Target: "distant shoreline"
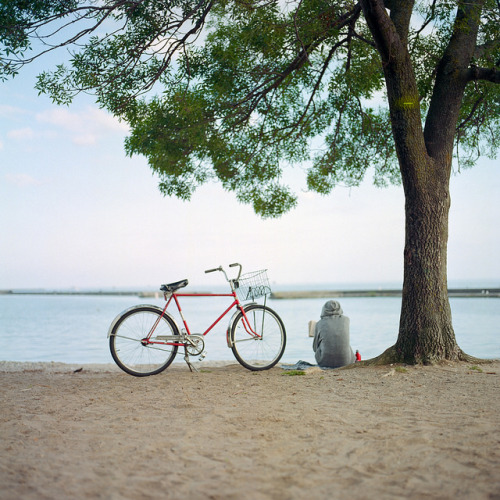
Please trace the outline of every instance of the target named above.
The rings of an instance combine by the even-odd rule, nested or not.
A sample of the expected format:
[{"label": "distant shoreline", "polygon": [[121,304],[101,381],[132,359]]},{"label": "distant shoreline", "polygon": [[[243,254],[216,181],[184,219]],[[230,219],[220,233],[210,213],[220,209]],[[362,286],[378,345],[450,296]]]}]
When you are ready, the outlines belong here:
[{"label": "distant shoreline", "polygon": [[[402,293],[401,289],[370,289],[366,290],[310,290],[280,291],[272,292],[271,298],[276,300],[293,299],[333,298],[346,297],[400,297]],[[162,298],[163,292],[132,290],[133,291],[121,290],[98,290],[88,291],[66,290],[0,290],[0,295],[52,295],[75,296],[136,296],[142,298]],[[449,297],[480,298],[500,298],[500,288],[488,288],[455,288],[447,290]]]},{"label": "distant shoreline", "polygon": [[[345,291],[333,290],[287,291],[272,292],[271,298],[276,299],[292,299],[315,298],[360,297],[401,297],[402,293],[401,289],[379,289],[375,290],[343,290]],[[490,298],[500,298],[500,288],[478,288],[476,289],[449,289],[448,292],[449,297],[467,297]]]}]

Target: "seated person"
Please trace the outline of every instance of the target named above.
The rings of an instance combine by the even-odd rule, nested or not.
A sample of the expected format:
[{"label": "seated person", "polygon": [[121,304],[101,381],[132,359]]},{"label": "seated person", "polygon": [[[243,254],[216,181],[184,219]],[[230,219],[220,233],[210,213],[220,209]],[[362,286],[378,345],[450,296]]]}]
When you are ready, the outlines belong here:
[{"label": "seated person", "polygon": [[350,336],[349,329],[350,321],[348,317],[343,315],[343,311],[339,303],[333,299],[324,304],[321,314],[321,319],[316,323],[313,344],[313,349],[315,352],[315,358],[319,366],[323,367],[336,368],[351,364],[355,362],[355,356],[350,345]]}]

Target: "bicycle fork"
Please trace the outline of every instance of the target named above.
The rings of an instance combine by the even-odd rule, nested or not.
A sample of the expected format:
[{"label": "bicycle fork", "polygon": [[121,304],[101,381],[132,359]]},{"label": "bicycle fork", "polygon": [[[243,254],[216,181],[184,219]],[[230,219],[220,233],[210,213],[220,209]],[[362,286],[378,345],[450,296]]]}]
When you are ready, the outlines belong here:
[{"label": "bicycle fork", "polygon": [[[241,322],[245,331],[249,336],[247,340],[262,340],[263,336],[265,318],[263,314],[262,321],[262,334],[259,334],[256,327],[252,329],[252,322],[248,316],[243,305],[238,306],[239,311],[234,314],[230,321],[227,331],[227,344],[229,348],[232,348],[234,344],[234,340],[231,334],[234,326],[236,317],[238,316],[239,312],[241,312],[242,316]],[[255,325],[255,319],[254,322]]]}]

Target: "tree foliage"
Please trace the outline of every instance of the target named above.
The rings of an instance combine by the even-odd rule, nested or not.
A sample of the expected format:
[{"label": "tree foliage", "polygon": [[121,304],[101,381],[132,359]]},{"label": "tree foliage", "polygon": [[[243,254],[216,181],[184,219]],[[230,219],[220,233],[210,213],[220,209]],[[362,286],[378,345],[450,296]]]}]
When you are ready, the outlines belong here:
[{"label": "tree foliage", "polygon": [[[387,104],[382,59],[359,2],[331,0],[173,0],[12,0],[2,3],[0,17],[2,76],[16,75],[22,65],[53,47],[67,46],[70,51],[70,61],[40,75],[37,88],[49,94],[55,102],[68,104],[77,92],[95,92],[99,104],[131,125],[131,133],[125,144],[128,154],[144,154],[160,179],[161,192],[188,200],[196,187],[212,179],[220,181],[225,189],[234,191],[241,202],[249,203],[264,217],[277,216],[295,205],[296,197],[282,180],[284,167],[309,161],[308,188],[327,195],[337,184],[357,186],[371,167],[376,185],[399,182],[400,176]],[[499,114],[500,8],[496,0],[485,0],[477,11],[481,17],[477,41],[455,134],[455,154],[465,166],[471,165],[481,155],[494,156],[499,144]],[[404,98],[401,107],[417,107],[424,125],[435,90],[436,77],[461,11],[461,1],[395,2],[406,5],[411,19],[407,33],[400,33],[410,55],[419,95]],[[389,15],[404,15],[387,0],[384,4]]]}]

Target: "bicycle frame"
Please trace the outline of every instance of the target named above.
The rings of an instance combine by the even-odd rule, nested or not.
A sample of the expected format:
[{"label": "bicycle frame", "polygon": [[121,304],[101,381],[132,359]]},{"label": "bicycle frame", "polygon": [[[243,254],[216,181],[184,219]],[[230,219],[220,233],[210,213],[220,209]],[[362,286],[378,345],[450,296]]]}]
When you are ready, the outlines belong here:
[{"label": "bicycle frame", "polygon": [[[282,358],[286,344],[286,332],[281,318],[271,309],[266,306],[267,295],[271,292],[265,269],[241,275],[242,267],[238,262],[228,266],[240,268],[235,278],[229,278],[222,266],[204,271],[208,273],[219,271],[223,273],[230,287],[230,291],[214,293],[181,293],[181,289],[188,285],[188,279],[160,285],[166,303],[162,305],[142,304],[131,307],[119,314],[112,322],[108,331],[109,344],[112,357],[119,367],[127,373],[136,376],[156,375],[170,366],[176,356],[179,347],[184,347],[184,360],[191,371],[197,371],[190,361],[190,356],[198,356],[200,362],[205,356],[205,336],[214,329],[229,312],[233,310],[226,332],[227,345],[232,351],[237,361],[244,367],[253,371],[269,370]],[[191,298],[221,298],[223,303],[218,303],[219,313],[215,313],[208,321],[199,317],[195,323],[197,332],[206,327],[199,324],[199,320],[210,325],[201,333],[192,333],[183,311],[182,299]],[[186,307],[189,315],[199,310],[199,302],[193,301],[194,308]],[[264,296],[263,305],[254,300]]]},{"label": "bicycle frame", "polygon": [[[241,312],[244,319],[243,324],[246,332],[251,336],[256,337],[260,337],[260,335],[254,331],[248,318],[245,312],[245,308],[238,299],[235,290],[230,293],[222,293],[218,294],[210,293],[181,293],[173,292],[169,294],[165,294],[166,305],[148,335],[144,340],[148,344],[156,344],[178,346],[184,346],[185,342],[182,335],[180,341],[176,338],[177,336],[156,338],[157,340],[150,340],[157,326],[163,317],[168,314],[167,310],[173,299],[181,318],[185,331],[188,336],[193,335],[185,318],[178,298],[185,297],[229,297],[233,298],[232,303],[225,310],[201,335],[205,336],[235,307]],[[232,347],[230,333],[232,321],[230,321],[226,334],[226,338],[228,347]]]}]

